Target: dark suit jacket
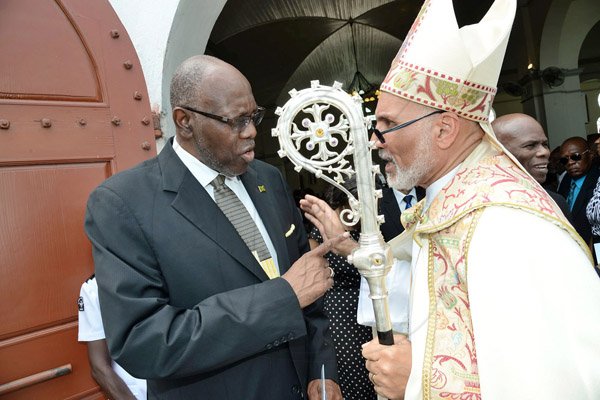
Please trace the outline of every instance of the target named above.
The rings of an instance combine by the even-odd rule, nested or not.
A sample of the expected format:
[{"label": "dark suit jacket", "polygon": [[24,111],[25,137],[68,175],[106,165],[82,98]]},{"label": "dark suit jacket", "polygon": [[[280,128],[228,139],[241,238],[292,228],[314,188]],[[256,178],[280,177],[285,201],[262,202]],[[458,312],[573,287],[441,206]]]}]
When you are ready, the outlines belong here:
[{"label": "dark suit jacket", "polygon": [[[591,227],[586,215],[586,208],[588,203],[591,198],[598,179],[600,175],[600,170],[593,166],[588,172],[571,211],[573,226],[587,244],[589,243],[591,238]],[[568,196],[572,179],[567,173],[558,188],[558,193],[566,199]]]},{"label": "dark suit jacket", "polygon": [[[379,213],[385,216],[385,222],[380,226],[380,230],[386,242],[392,239],[404,231],[404,228],[401,223],[401,213],[395,196],[392,189],[388,187],[382,189],[383,195],[379,204]],[[417,201],[418,201],[425,197],[425,190],[420,187],[416,188]]]},{"label": "dark suit jacket", "polygon": [[572,216],[565,198],[561,195],[547,188],[545,188],[546,191],[550,196],[556,203],[567,219],[573,225],[573,221]]},{"label": "dark suit jacket", "polygon": [[[108,179],[91,194],[88,204],[85,227],[92,244],[103,320],[112,357],[134,376],[148,379],[149,399],[296,399],[306,392],[307,380],[319,378],[321,365],[325,364],[328,378],[337,380],[335,356],[328,331],[329,324],[318,302],[302,310],[290,285],[283,278],[269,280],[231,224],[205,190],[184,165],[168,143],[158,156]],[[300,214],[278,169],[255,160],[241,179],[264,223],[276,250],[281,274],[309,248]],[[285,237],[293,223],[295,230]]]}]

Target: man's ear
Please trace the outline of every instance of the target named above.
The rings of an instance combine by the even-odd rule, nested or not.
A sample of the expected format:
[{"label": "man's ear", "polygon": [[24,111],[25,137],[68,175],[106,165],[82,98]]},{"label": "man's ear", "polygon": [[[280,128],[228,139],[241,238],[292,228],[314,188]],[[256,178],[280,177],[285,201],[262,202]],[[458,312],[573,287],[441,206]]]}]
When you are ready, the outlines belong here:
[{"label": "man's ear", "polygon": [[435,123],[436,133],[435,141],[436,141],[438,147],[443,150],[447,149],[453,145],[457,137],[460,130],[460,120],[457,114],[452,112],[446,112],[442,114],[440,119]]},{"label": "man's ear", "polygon": [[185,137],[192,137],[192,130],[190,126],[189,115],[183,110],[181,108],[175,107],[172,112],[173,116],[173,119],[178,131]]}]

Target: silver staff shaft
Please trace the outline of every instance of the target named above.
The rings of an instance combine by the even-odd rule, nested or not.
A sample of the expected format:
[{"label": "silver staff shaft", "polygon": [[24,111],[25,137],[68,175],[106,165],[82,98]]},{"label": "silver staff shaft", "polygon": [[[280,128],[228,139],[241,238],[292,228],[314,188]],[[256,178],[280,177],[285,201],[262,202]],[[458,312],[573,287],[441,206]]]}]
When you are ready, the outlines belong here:
[{"label": "silver staff shaft", "polygon": [[[388,345],[393,344],[392,326],[389,313],[385,278],[393,263],[393,257],[389,246],[384,241],[379,229],[379,224],[383,222],[383,216],[377,216],[377,202],[382,192],[375,187],[375,174],[380,171],[378,166],[373,167],[371,155],[373,144],[369,142],[367,126],[371,122],[363,115],[361,98],[357,96],[351,96],[341,89],[341,84],[337,82],[332,87],[320,85],[318,81],[312,81],[311,88],[298,91],[294,90],[290,92],[291,98],[283,107],[275,111],[279,118],[277,127],[273,129],[272,136],[278,137],[280,145],[279,157],[288,157],[296,166],[296,172],[305,169],[335,186],[348,195],[351,210],[342,221],[350,227],[361,220],[361,231],[359,245],[348,258],[349,262],[355,266],[368,283],[374,310],[377,331],[380,343]],[[345,177],[350,177],[356,175],[358,199],[342,186]],[[301,129],[295,121],[301,112],[312,117],[302,119],[301,126],[305,129]],[[339,111],[340,115],[337,121],[333,113],[323,115],[331,106]],[[300,151],[301,146],[312,155],[307,158]],[[348,156],[353,158],[354,168],[347,161]],[[343,150],[338,149],[345,143]]]}]

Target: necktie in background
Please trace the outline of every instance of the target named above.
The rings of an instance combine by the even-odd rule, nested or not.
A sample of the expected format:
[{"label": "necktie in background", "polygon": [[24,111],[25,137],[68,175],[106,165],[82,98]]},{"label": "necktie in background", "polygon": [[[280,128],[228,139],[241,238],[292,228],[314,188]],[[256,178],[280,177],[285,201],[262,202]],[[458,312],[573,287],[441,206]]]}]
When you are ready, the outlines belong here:
[{"label": "necktie in background", "polygon": [[214,188],[214,195],[216,203],[230,221],[245,243],[262,267],[270,279],[279,276],[275,264],[259,230],[246,208],[238,197],[228,186],[224,184],[225,177],[219,174],[211,183]]},{"label": "necktie in background", "polygon": [[570,187],[570,191],[566,200],[569,207],[569,211],[573,211],[572,210],[574,204],[575,198],[574,194],[577,186],[575,181],[573,180],[572,179]]},{"label": "necktie in background", "polygon": [[403,198],[403,202],[405,203],[405,210],[411,207],[412,207],[412,202],[413,196],[409,194]]}]

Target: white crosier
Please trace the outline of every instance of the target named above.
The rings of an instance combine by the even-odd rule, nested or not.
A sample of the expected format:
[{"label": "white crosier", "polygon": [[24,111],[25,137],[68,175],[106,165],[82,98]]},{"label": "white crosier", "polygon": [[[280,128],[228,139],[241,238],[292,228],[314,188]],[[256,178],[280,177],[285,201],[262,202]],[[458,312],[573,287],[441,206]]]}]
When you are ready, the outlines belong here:
[{"label": "white crosier", "polygon": [[[278,107],[274,113],[279,116],[277,127],[272,129],[272,136],[278,138],[280,146],[279,157],[287,157],[295,166],[297,173],[303,169],[328,182],[344,192],[348,197],[351,209],[344,210],[340,216],[343,223],[350,227],[361,221],[361,230],[359,245],[348,259],[368,281],[374,309],[377,329],[389,344],[391,333],[391,328],[385,283],[385,278],[393,263],[393,257],[389,246],[384,242],[378,226],[384,222],[383,215],[377,215],[377,201],[382,195],[381,190],[376,190],[375,176],[379,171],[379,166],[372,163],[371,153],[374,148],[374,142],[369,141],[368,127],[373,118],[364,116],[362,108],[362,98],[357,95],[351,96],[342,89],[342,83],[336,82],[331,86],[322,85],[317,81],[311,81],[311,88],[289,91],[291,98],[283,107]],[[358,199],[342,186],[344,179],[356,175]]]}]

